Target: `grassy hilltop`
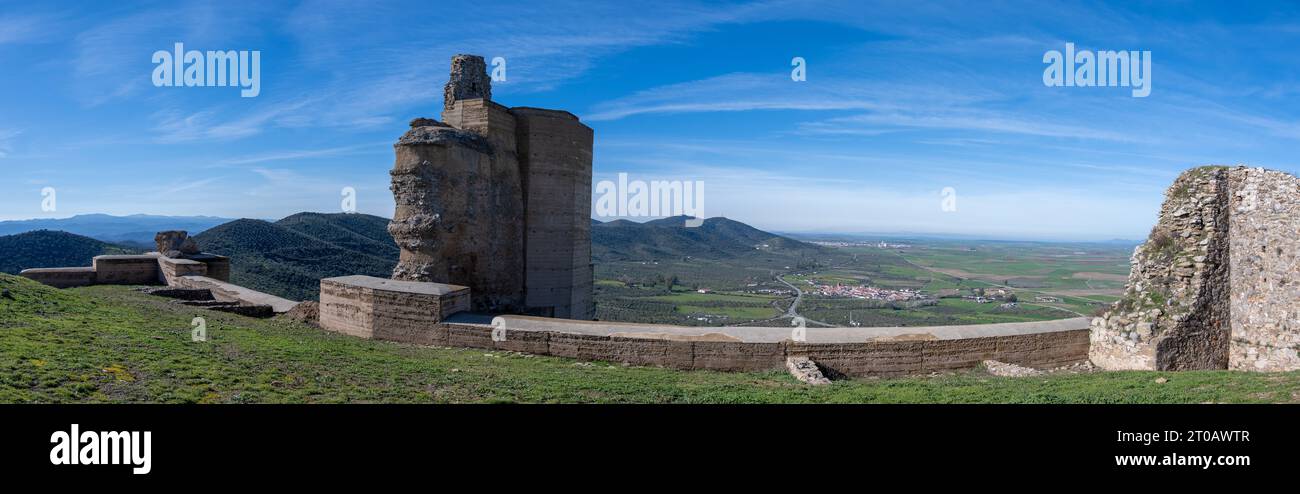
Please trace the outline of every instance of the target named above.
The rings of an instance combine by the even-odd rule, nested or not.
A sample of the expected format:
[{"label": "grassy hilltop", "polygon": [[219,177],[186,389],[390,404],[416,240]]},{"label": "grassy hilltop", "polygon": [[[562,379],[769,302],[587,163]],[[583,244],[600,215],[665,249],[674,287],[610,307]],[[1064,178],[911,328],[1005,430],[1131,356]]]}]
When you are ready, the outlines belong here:
[{"label": "grassy hilltop", "polygon": [[[0,274],[0,403],[129,402],[232,403],[265,402],[603,402],[626,403],[1075,403],[1300,402],[1300,372],[1267,374],[1221,371],[1175,373],[1129,372],[1057,375],[1034,378],[996,378],[978,371],[948,376],[842,381],[816,389],[799,383],[783,372],[739,373],[680,371],[472,349],[434,348],[365,340],[333,334],[294,322],[256,319],[181,306],[116,285],[57,290],[14,276]],[[196,314],[207,318],[208,342],[191,342],[189,323]]]}]

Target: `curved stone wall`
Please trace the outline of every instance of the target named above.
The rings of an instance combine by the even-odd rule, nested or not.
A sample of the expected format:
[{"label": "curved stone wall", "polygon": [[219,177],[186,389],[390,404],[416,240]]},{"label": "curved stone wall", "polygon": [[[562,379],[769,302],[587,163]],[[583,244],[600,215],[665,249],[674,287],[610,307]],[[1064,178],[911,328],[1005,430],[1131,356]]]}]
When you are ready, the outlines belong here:
[{"label": "curved stone wall", "polygon": [[499,316],[488,322],[483,316],[458,314],[432,328],[417,342],[444,346],[481,348],[689,370],[747,371],[784,369],[788,357],[810,357],[830,374],[851,377],[910,375],[975,368],[984,360],[996,360],[1035,368],[1051,368],[1075,364],[1088,360],[1088,318],[1036,322],[959,326],[878,328],[807,328],[806,341],[792,341],[790,329],[765,327],[695,327],[564,320],[523,316]]}]

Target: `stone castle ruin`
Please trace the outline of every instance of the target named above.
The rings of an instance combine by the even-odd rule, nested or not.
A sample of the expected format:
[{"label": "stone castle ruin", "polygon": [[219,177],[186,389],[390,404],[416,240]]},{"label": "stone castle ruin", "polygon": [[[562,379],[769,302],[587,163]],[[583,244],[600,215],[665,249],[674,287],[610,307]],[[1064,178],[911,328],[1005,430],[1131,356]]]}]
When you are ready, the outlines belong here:
[{"label": "stone castle ruin", "polygon": [[392,277],[397,280],[447,283],[473,287],[472,309],[479,312],[529,314],[556,318],[591,319],[594,313],[592,294],[593,272],[590,257],[590,207],[593,131],[566,111],[521,107],[507,108],[491,100],[491,83],[482,57],[460,54],[452,59],[451,77],[444,89],[443,122],[418,117],[395,145],[396,161],[391,173],[396,209],[389,230],[402,251]]},{"label": "stone castle ruin", "polygon": [[1161,370],[1227,369],[1271,371],[1300,370],[1300,247],[1300,179],[1286,173],[1255,168],[1210,166],[1192,169],[1179,176],[1167,193],[1158,221],[1148,241],[1134,250],[1126,293],[1107,313],[1093,321],[1090,338],[1090,360],[1102,368]]},{"label": "stone castle ruin", "polygon": [[140,256],[97,256],[92,267],[27,269],[21,275],[58,287],[106,283],[167,285],[159,294],[189,298],[185,303],[243,313],[300,315],[327,330],[360,337],[417,344],[479,348],[673,368],[742,371],[788,369],[805,383],[825,383],[827,376],[895,376],[979,368],[1019,375],[1092,363],[1105,369],[1234,369],[1272,371],[1300,369],[1300,256],[1300,179],[1284,173],[1240,167],[1201,167],[1182,174],[1170,189],[1150,239],[1135,250],[1126,294],[1103,317],[962,326],[875,328],[804,328],[799,338],[783,327],[697,327],[593,321],[590,219],[593,131],[568,112],[524,107],[508,108],[492,101],[491,83],[481,56],[455,55],[440,120],[416,118],[394,145],[395,162],[390,174],[396,209],[388,229],[401,251],[391,279],[351,275],[320,280],[320,304],[293,302],[228,283],[229,259],[200,252],[184,232],[161,232],[156,239],[158,252]]},{"label": "stone castle ruin", "polygon": [[978,328],[874,328],[870,331],[807,327],[807,338],[793,342],[790,329],[777,327],[703,328],[593,321],[590,215],[593,132],[569,112],[521,107],[508,108],[491,101],[491,83],[482,57],[458,55],[452,59],[450,80],[444,88],[442,121],[417,117],[395,145],[396,159],[391,174],[396,211],[388,229],[402,251],[392,279],[346,276],[321,280],[319,324],[324,329],[361,337],[431,345],[481,348],[686,369],[735,370],[789,369],[807,383],[826,383],[820,371],[842,376],[901,375],[970,368],[992,359],[1034,367],[1070,366],[1087,360],[1087,318],[1035,323],[994,324]]}]

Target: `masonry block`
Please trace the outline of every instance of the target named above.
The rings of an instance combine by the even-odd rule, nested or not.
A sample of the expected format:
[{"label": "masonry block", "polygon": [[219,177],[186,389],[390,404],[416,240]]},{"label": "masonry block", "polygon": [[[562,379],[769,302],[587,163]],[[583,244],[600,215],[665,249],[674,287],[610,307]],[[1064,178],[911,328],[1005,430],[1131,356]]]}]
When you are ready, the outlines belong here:
[{"label": "masonry block", "polygon": [[348,276],[321,280],[320,324],[323,329],[366,338],[414,343],[435,344],[441,339],[440,331],[447,332],[450,341],[450,328],[438,324],[446,317],[468,309],[470,302],[470,291],[466,287],[436,283],[402,281],[363,276]]}]

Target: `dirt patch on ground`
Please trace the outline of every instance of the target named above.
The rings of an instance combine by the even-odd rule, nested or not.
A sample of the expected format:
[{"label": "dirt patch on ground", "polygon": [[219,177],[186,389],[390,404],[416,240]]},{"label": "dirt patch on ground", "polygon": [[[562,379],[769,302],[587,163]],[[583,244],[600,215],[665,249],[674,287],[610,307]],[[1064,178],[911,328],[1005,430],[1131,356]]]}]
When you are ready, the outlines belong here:
[{"label": "dirt patch on ground", "polygon": [[290,310],[279,317],[300,322],[319,327],[319,303],[314,301],[303,301]]},{"label": "dirt patch on ground", "polygon": [[1118,281],[1122,282],[1127,281],[1128,275],[1121,274],[1094,272],[1076,272],[1071,275],[1072,278],[1079,279],[1103,281]]},{"label": "dirt patch on ground", "polygon": [[1120,296],[1123,292],[1123,288],[1116,288],[1114,289],[1054,289],[1043,292],[1050,295],[1073,296],[1085,297],[1092,295],[1101,295]]},{"label": "dirt patch on ground", "polygon": [[946,268],[936,268],[930,267],[929,270],[951,276],[962,278],[976,278],[984,275],[977,274],[958,269]]}]

